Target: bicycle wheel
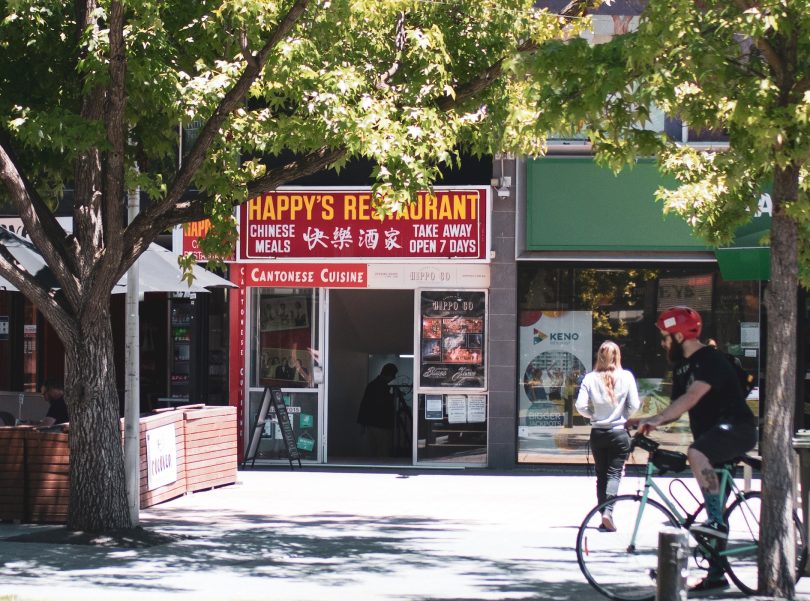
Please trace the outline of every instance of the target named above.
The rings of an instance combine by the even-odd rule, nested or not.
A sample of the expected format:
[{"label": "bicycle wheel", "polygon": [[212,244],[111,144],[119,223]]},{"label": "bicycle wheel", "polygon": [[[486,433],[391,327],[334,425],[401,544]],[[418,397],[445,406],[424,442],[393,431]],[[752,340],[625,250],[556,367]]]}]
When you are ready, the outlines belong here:
[{"label": "bicycle wheel", "polygon": [[[602,523],[600,510],[610,503],[604,503],[591,510],[579,528],[576,544],[577,559],[582,572],[590,584],[602,594],[617,601],[645,601],[655,598],[658,557],[658,539],[660,529],[665,526],[679,526],[676,519],[662,504],[648,498],[643,513],[639,514],[641,507],[641,495],[621,495],[614,498],[613,521],[616,527],[615,533],[599,530]],[[638,527],[633,540],[633,532],[638,518]]]},{"label": "bicycle wheel", "polygon": [[[729,576],[739,589],[747,595],[756,594],[758,586],[758,546],[761,509],[761,492],[751,491],[744,493],[744,500],[736,499],[727,510],[724,517],[729,527],[729,537],[725,547],[721,552],[724,559],[724,567]],[[801,567],[807,552],[802,525],[798,514],[794,512],[793,520],[796,545],[796,581],[801,577]]]}]

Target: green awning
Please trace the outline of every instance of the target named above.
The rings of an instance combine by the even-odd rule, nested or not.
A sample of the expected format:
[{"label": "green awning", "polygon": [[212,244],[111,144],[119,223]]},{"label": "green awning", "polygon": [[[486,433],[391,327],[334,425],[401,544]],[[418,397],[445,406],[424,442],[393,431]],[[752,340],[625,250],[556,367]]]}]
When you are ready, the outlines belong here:
[{"label": "green awning", "polygon": [[[655,201],[655,191],[661,186],[672,188],[678,184],[675,180],[661,174],[653,160],[639,160],[632,169],[626,169],[617,175],[610,170],[597,165],[591,157],[546,157],[527,160],[527,201],[525,238],[527,251],[641,251],[711,251],[704,241],[696,237],[686,222],[675,214],[664,215],[661,203]],[[764,239],[770,230],[770,217],[767,212],[757,216],[736,231],[733,245],[714,250],[723,280],[768,280],[770,273],[770,251]]]},{"label": "green awning", "polygon": [[756,247],[729,247],[716,249],[715,253],[722,278],[727,281],[750,280],[768,280],[770,276],[770,248],[766,246],[758,246]]},{"label": "green awning", "polygon": [[771,225],[771,218],[769,214],[762,213],[738,229],[735,233],[734,243],[727,247],[716,248],[715,253],[723,280],[729,281],[746,280],[768,280],[770,276],[770,249],[766,241]]}]

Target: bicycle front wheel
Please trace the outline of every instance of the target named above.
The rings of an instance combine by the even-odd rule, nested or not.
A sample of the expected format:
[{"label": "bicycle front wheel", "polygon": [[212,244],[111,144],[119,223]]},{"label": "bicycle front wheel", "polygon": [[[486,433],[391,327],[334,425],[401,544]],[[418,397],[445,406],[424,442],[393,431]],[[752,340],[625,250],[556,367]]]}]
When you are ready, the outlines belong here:
[{"label": "bicycle front wheel", "polygon": [[602,530],[602,511],[610,502],[603,503],[589,512],[579,529],[576,544],[577,559],[582,572],[590,584],[602,594],[617,601],[644,601],[654,599],[656,590],[659,532],[663,526],[679,526],[676,519],[662,504],[648,498],[642,512],[641,495],[619,495],[613,501],[613,522],[616,528],[615,533]]},{"label": "bicycle front wheel", "polygon": [[[739,589],[748,596],[756,594],[758,587],[758,545],[760,529],[761,503],[761,493],[754,491],[744,493],[744,498],[735,500],[725,513],[725,520],[729,527],[729,539],[720,553],[724,560],[726,572]],[[798,514],[794,512],[793,520],[794,526],[794,538],[796,546],[796,581],[800,578],[806,552],[803,529]]]}]

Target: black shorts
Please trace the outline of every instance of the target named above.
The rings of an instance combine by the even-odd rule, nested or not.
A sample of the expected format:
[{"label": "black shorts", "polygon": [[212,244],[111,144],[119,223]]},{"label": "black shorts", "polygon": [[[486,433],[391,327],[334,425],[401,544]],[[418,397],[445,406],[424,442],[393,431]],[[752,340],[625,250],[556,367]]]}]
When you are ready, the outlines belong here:
[{"label": "black shorts", "polygon": [[730,461],[746,453],[755,447],[757,442],[757,429],[755,425],[744,422],[739,423],[721,422],[700,435],[690,446],[704,454],[712,464],[716,466]]}]

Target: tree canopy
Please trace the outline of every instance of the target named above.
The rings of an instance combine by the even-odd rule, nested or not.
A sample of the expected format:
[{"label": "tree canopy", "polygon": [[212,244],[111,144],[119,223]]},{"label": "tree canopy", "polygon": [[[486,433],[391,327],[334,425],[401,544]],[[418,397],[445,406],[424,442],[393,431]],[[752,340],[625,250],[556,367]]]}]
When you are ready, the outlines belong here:
[{"label": "tree canopy", "polygon": [[[372,0],[0,0],[0,177],[4,198],[19,214],[28,233],[58,281],[58,290],[46,289],[0,244],[0,273],[26,295],[53,325],[65,347],[66,397],[71,415],[71,492],[68,528],[98,532],[132,525],[127,507],[120,439],[109,304],[109,291],[151,241],[171,226],[210,217],[213,225],[202,244],[209,257],[225,254],[235,238],[234,207],[245,200],[322,169],[341,167],[349,158],[361,157],[374,162],[380,212],[396,210],[414,190],[427,188],[443,169],[458,162],[460,152],[489,153],[502,146],[510,99],[523,88],[504,76],[506,61],[550,39],[575,33],[586,1],[571,2],[563,16],[534,8],[530,0]],[[50,211],[64,190],[71,190],[72,232],[65,232]],[[139,189],[150,201],[128,225],[124,208],[127,191]],[[180,159],[178,146],[182,128],[194,129]]]},{"label": "tree canopy", "polygon": [[[797,289],[801,259],[805,283],[810,283],[808,264],[810,205],[807,175],[810,143],[810,4],[808,0],[651,0],[643,5],[636,29],[595,46],[580,38],[547,41],[535,53],[518,57],[513,66],[524,86],[521,100],[510,116],[510,129],[515,132],[516,150],[532,147],[523,141],[550,131],[587,135],[598,161],[617,169],[634,163],[639,156],[657,156],[661,170],[674,176],[681,186],[658,193],[665,210],[678,213],[711,244],[729,243],[736,227],[751,220],[762,192],[771,186],[773,217],[771,235],[771,276],[766,295],[767,321],[766,414],[762,424],[763,485],[764,499],[760,553],[760,592],[792,598],[794,592],[795,558],[790,525],[794,502],[791,439],[793,433],[796,386]],[[697,129],[726,133],[729,142],[712,148],[691,146],[650,130],[649,119],[655,107]]]}]

